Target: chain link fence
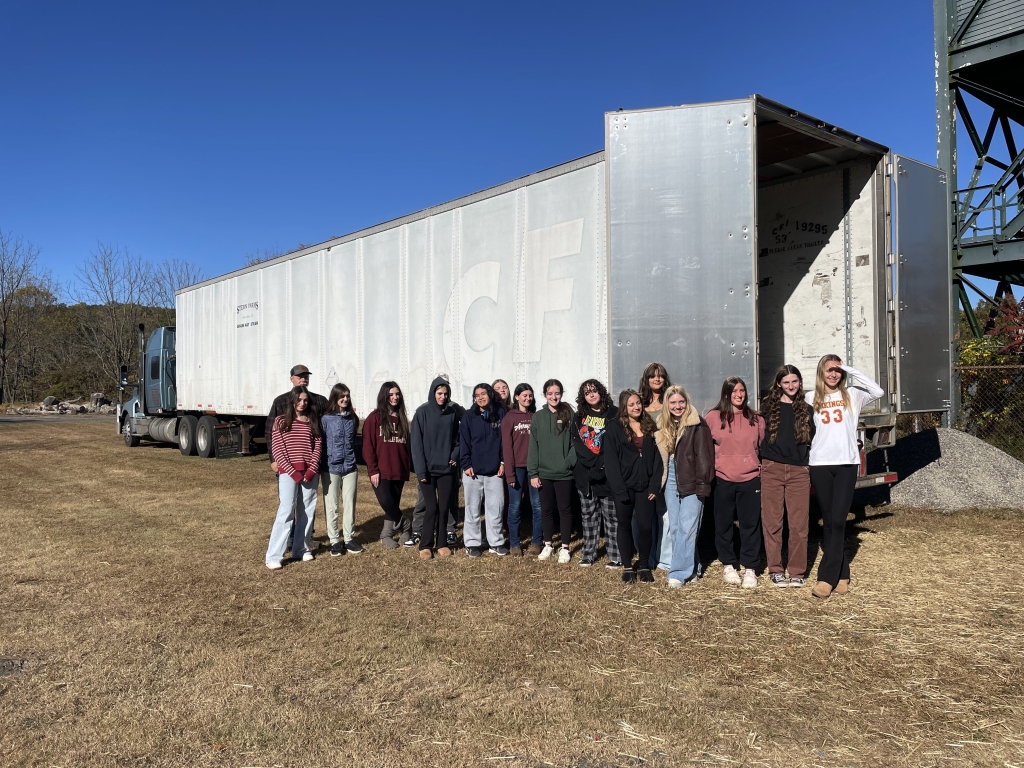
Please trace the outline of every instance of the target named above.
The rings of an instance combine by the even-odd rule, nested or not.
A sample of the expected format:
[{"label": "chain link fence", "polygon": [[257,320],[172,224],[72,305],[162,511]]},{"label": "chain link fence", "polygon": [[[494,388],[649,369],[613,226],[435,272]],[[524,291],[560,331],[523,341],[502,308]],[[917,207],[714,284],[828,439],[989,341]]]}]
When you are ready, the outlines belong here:
[{"label": "chain link fence", "polygon": [[954,368],[959,375],[961,403],[960,417],[955,427],[996,447],[1024,462],[1024,365],[959,365]]}]

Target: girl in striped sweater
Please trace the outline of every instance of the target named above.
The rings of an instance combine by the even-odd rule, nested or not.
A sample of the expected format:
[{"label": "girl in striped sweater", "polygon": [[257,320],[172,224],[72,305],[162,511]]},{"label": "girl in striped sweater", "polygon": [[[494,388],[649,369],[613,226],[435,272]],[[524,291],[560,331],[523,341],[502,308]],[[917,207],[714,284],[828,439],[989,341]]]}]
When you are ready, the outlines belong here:
[{"label": "girl in striped sweater", "polygon": [[[321,437],[319,420],[314,412],[310,394],[306,386],[297,386],[289,394],[289,403],[286,413],[275,419],[270,439],[279,477],[279,507],[272,529],[265,562],[268,569],[280,570],[292,527],[293,516],[295,524],[292,545],[293,558],[309,562],[315,558],[305,544],[311,537],[317,498],[317,485],[320,467]],[[295,505],[296,495],[301,495],[302,504]]]}]

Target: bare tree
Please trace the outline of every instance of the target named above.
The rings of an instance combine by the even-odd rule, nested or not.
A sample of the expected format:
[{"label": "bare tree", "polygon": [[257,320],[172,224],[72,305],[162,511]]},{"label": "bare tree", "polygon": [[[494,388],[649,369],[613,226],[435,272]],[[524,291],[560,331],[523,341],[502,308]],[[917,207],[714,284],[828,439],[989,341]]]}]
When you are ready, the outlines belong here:
[{"label": "bare tree", "polygon": [[17,307],[17,296],[33,279],[40,249],[30,243],[26,243],[20,238],[0,230],[0,403],[12,396],[7,387],[10,377],[9,367],[14,349],[15,340],[19,335],[15,327],[18,318]]},{"label": "bare tree", "polygon": [[176,259],[166,260],[153,267],[154,277],[155,305],[164,308],[175,308],[175,295],[178,290],[205,280],[203,272],[199,267],[188,262]]},{"label": "bare tree", "polygon": [[135,357],[138,335],[137,328],[148,308],[157,302],[155,280],[149,263],[125,249],[100,242],[96,249],[77,271],[79,285],[78,298],[84,303],[97,305],[100,310],[100,320],[82,328],[87,345],[100,364],[105,376],[116,384],[120,365],[131,366]]},{"label": "bare tree", "polygon": [[273,260],[284,254],[276,247],[272,249],[256,249],[254,252],[245,254],[244,258],[246,267]]}]

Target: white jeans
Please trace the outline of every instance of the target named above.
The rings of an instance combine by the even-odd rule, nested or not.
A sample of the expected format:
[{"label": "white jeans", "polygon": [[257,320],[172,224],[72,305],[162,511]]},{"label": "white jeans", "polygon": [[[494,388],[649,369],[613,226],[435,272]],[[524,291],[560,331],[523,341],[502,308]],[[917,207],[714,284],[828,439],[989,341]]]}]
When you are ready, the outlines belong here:
[{"label": "white jeans", "polygon": [[506,482],[503,477],[477,475],[473,477],[463,474],[463,482],[465,498],[465,516],[463,534],[464,542],[467,547],[480,547],[482,543],[481,529],[482,517],[485,518],[487,541],[489,546],[493,548],[504,545],[505,541],[502,531],[502,514],[504,503],[504,486]]},{"label": "white jeans", "polygon": [[296,483],[289,475],[281,474],[279,478],[279,506],[272,529],[265,561],[268,565],[282,563],[292,529],[293,518],[295,523],[292,545],[292,554],[295,559],[299,559],[310,550],[308,543],[312,535],[312,528],[317,500],[317,489],[320,479],[319,475],[308,482]]},{"label": "white jeans", "polygon": [[342,503],[342,531],[345,543],[354,539],[354,528],[356,493],[358,474],[356,470],[349,473],[344,475],[330,474],[328,487],[325,498],[325,508],[328,534],[331,544],[337,544],[340,540],[339,527],[339,497]]}]

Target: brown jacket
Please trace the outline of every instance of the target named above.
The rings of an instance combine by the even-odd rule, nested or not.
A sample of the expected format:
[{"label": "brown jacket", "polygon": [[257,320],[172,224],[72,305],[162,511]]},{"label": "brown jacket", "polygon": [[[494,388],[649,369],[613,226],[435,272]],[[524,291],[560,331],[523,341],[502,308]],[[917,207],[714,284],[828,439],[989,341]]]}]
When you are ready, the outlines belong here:
[{"label": "brown jacket", "polygon": [[[684,430],[677,436],[674,453],[677,495],[681,497],[694,494],[702,498],[710,497],[712,481],[715,477],[715,452],[711,431],[708,425],[695,409],[691,407],[685,415]],[[669,458],[667,448],[658,440],[658,447],[664,466],[661,483],[664,490],[667,480]]]}]

